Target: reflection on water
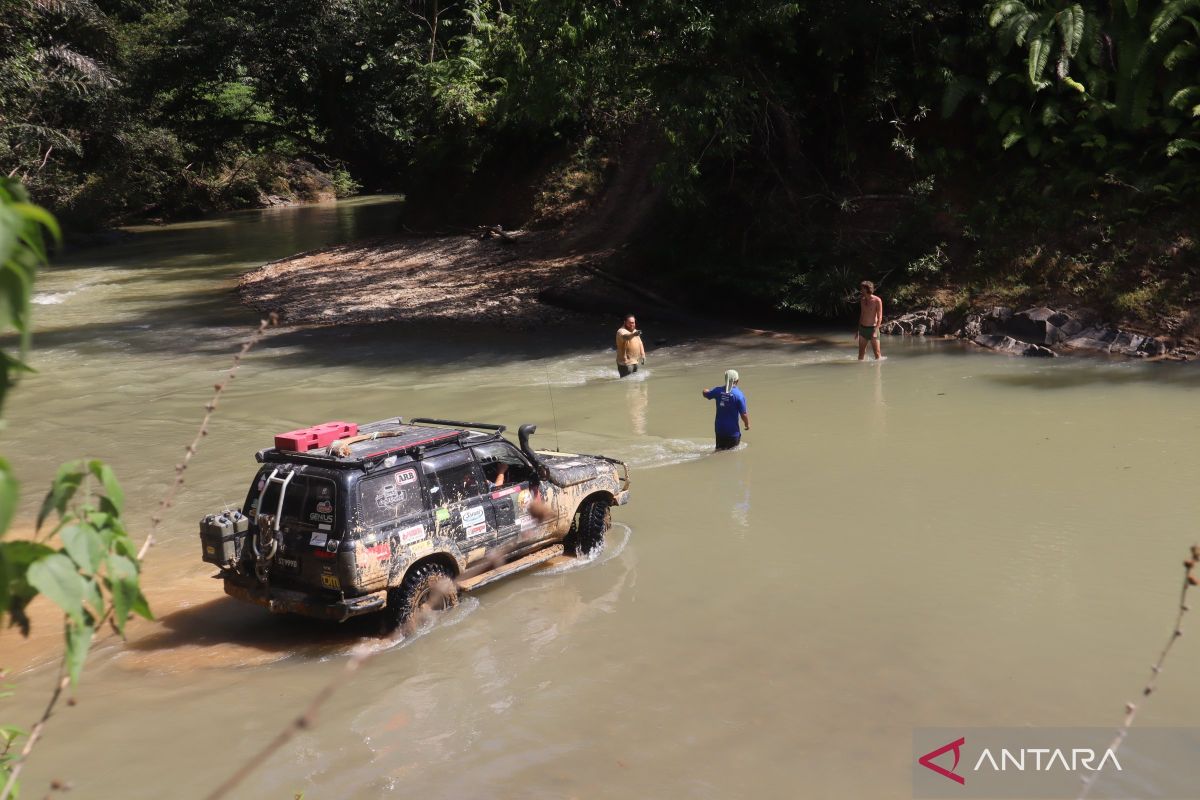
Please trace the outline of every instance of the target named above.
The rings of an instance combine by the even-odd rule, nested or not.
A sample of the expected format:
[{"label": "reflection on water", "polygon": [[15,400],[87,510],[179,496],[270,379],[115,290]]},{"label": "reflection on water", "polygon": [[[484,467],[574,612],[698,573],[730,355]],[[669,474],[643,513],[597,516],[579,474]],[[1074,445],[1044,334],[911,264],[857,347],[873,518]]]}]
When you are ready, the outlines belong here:
[{"label": "reflection on water", "polygon": [[[25,774],[32,795],[57,776],[72,780],[80,797],[163,797],[188,784],[202,794],[292,717],[364,641],[381,651],[342,686],[319,720],[256,773],[242,797],[383,797],[908,797],[910,729],[930,725],[1111,725],[1159,645],[1176,603],[1178,560],[1195,538],[1198,412],[1191,366],[1031,360],[975,355],[953,342],[889,340],[886,362],[860,364],[846,333],[794,337],[678,331],[654,355],[654,370],[620,381],[612,373],[608,323],[574,330],[489,336],[463,327],[403,326],[273,333],[251,356],[223,401],[146,567],[147,591],[159,621],[132,624],[127,645],[111,638],[93,653],[75,707],[62,710]],[[592,562],[528,574],[485,588],[412,642],[382,637],[370,619],[339,626],[274,616],[225,598],[198,555],[197,520],[210,510],[240,501],[255,466],[252,454],[276,432],[330,419],[374,420],[398,414],[539,424],[535,445],[621,457],[633,468],[631,503],[615,510],[609,546]],[[255,317],[237,305],[232,288],[239,271],[270,258],[386,227],[395,207],[361,203],[249,215],[139,232],[118,247],[78,255],[40,282],[34,374],[13,394],[3,443],[27,489],[19,513],[29,520],[58,462],[83,455],[112,461],[125,487],[134,535],[140,534],[233,351]],[[4,658],[41,665],[19,675],[4,721],[33,721],[54,674],[48,659],[59,638],[50,608],[34,644],[0,638]],[[695,397],[731,364],[742,371],[755,424],[741,449],[713,454],[711,405]],[[1190,679],[1200,646],[1185,636],[1141,718],[1149,725],[1195,725],[1200,691]]]}]

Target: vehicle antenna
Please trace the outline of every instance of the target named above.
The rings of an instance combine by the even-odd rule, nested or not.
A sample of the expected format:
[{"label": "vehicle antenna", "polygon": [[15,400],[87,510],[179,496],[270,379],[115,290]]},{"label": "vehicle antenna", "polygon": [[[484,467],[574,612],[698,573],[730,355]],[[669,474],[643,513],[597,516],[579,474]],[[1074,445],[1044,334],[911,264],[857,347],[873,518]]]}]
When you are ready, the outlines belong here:
[{"label": "vehicle antenna", "polygon": [[555,451],[561,451],[559,444],[559,436],[557,419],[555,406],[553,398],[552,388],[548,373],[546,374],[546,382],[552,410],[552,414],[555,430]]}]

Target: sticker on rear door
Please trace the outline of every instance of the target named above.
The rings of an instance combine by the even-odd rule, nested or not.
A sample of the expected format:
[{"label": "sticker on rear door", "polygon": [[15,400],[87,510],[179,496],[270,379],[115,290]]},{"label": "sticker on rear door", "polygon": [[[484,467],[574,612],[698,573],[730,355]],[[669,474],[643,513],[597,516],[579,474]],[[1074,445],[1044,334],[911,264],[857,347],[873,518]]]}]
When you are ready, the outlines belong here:
[{"label": "sticker on rear door", "polygon": [[400,531],[399,536],[401,545],[410,545],[426,538],[426,532],[423,525],[418,524]]}]

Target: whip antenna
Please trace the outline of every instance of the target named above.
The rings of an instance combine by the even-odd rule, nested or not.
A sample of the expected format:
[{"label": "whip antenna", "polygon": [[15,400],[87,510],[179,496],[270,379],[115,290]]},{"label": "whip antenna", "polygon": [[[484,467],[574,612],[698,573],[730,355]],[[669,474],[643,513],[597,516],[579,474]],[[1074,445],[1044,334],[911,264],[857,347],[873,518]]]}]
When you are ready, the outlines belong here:
[{"label": "whip antenna", "polygon": [[548,373],[547,371],[546,378],[546,384],[552,410],[552,417],[554,422],[555,432],[555,451],[561,451],[559,444],[559,435],[555,404],[553,398],[552,388]]}]

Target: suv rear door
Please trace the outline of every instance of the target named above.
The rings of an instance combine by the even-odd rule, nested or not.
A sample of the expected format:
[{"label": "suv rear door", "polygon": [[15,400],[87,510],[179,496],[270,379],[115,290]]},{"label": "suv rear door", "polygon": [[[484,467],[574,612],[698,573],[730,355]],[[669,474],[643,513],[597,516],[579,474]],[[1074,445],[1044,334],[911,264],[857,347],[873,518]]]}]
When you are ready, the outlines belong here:
[{"label": "suv rear door", "polygon": [[259,514],[276,516],[280,533],[280,547],[272,566],[278,574],[296,579],[306,584],[329,589],[340,589],[333,566],[336,554],[327,548],[336,546],[341,537],[342,497],[339,485],[329,478],[302,473],[289,466],[269,466],[261,470],[247,500],[246,515],[255,520]]}]

